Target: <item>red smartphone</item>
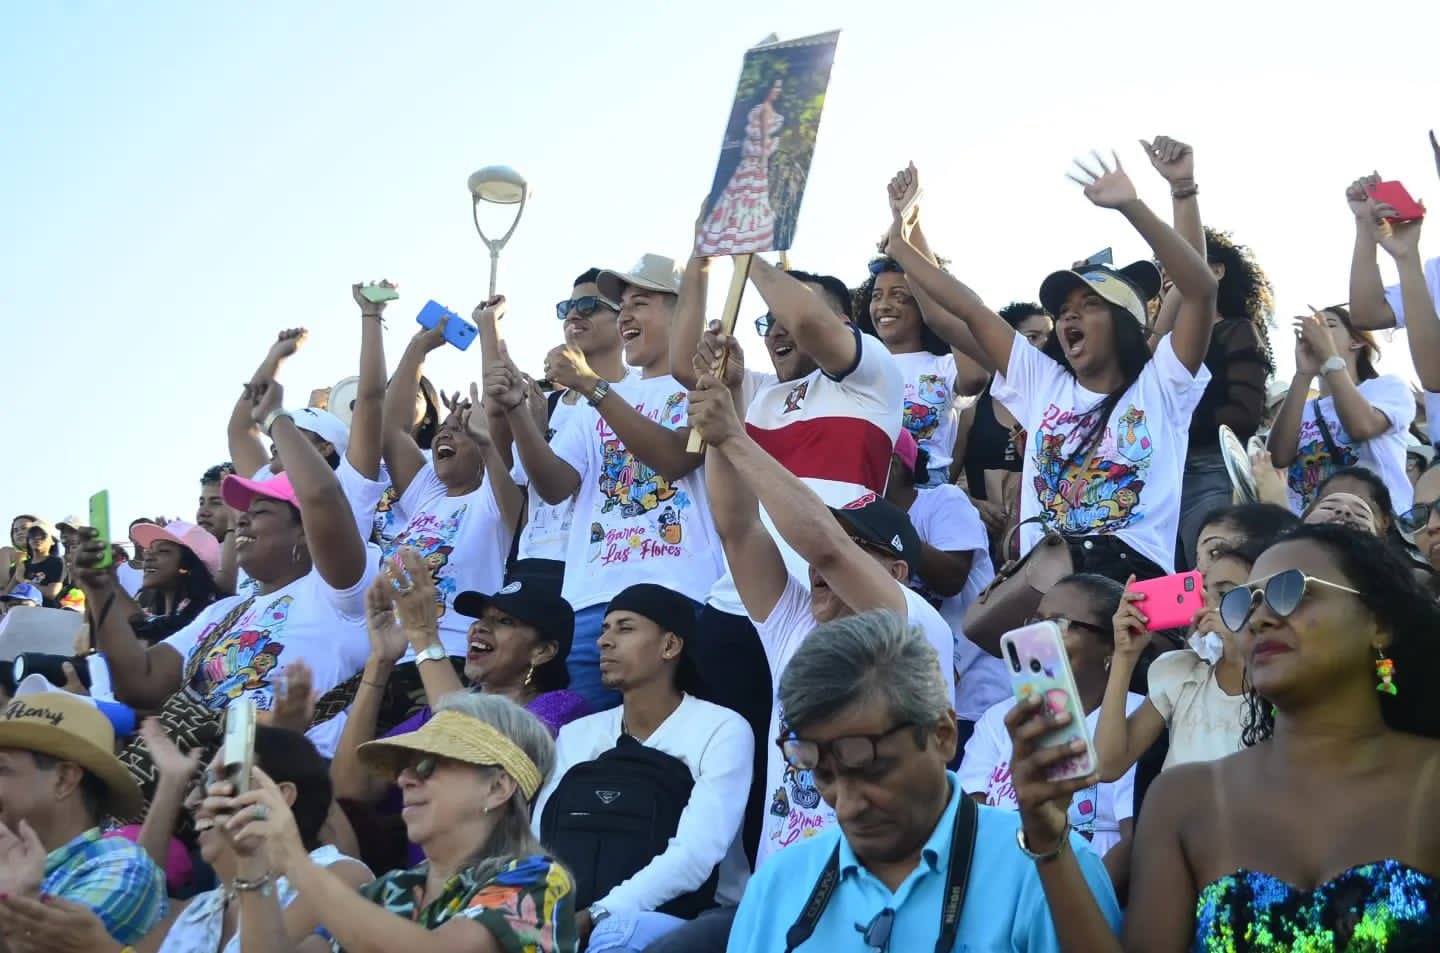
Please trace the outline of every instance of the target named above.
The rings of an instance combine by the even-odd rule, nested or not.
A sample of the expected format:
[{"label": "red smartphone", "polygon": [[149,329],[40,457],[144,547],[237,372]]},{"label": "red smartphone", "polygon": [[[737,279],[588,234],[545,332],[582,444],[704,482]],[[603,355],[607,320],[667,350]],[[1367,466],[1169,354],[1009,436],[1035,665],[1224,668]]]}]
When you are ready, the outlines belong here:
[{"label": "red smartphone", "polygon": [[1147,631],[1155,631],[1188,627],[1196,613],[1204,608],[1203,578],[1199,571],[1190,571],[1130,584],[1129,590],[1144,593],[1146,598],[1139,603],[1140,611],[1148,618]]},{"label": "red smartphone", "polygon": [[1368,185],[1367,189],[1372,199],[1379,203],[1388,205],[1395,209],[1396,216],[1386,218],[1389,223],[1408,223],[1422,220],[1425,215],[1425,207],[1413,198],[1399,181],[1387,181]]}]

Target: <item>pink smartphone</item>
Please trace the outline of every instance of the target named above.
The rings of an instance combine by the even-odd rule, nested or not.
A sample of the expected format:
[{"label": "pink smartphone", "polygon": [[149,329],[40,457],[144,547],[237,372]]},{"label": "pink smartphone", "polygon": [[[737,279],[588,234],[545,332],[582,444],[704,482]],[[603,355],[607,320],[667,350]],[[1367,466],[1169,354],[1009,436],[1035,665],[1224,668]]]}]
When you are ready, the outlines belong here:
[{"label": "pink smartphone", "polygon": [[1367,190],[1372,198],[1377,202],[1389,205],[1395,209],[1397,215],[1387,220],[1392,223],[1405,223],[1424,220],[1425,214],[1424,206],[1412,198],[1404,186],[1399,181],[1386,181],[1368,185]]},{"label": "pink smartphone", "polygon": [[1009,669],[1013,692],[1017,703],[1037,696],[1043,698],[1044,710],[1051,714],[1069,712],[1070,721],[1041,736],[1037,745],[1048,748],[1084,741],[1085,751],[1050,767],[1046,779],[1053,781],[1084,777],[1097,770],[1097,761],[1059,625],[1045,620],[1006,633],[1001,640],[1001,654]]},{"label": "pink smartphone", "polygon": [[1203,577],[1198,571],[1190,571],[1130,584],[1129,590],[1144,593],[1146,598],[1140,602],[1140,611],[1148,618],[1147,631],[1155,631],[1188,627],[1196,614],[1204,608]]}]

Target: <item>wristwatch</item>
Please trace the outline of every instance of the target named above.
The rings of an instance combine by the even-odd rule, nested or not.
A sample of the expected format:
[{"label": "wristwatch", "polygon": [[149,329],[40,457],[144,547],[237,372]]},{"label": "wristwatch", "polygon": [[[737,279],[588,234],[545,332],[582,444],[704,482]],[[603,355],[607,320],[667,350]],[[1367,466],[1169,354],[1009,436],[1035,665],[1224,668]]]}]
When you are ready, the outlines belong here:
[{"label": "wristwatch", "polygon": [[602,921],[610,916],[610,911],[598,902],[594,902],[587,908],[587,912],[590,914],[592,925],[597,925]]},{"label": "wristwatch", "polygon": [[597,406],[610,393],[611,389],[609,383],[603,379],[600,379],[592,391],[586,397],[589,404],[593,406]]},{"label": "wristwatch", "polygon": [[291,412],[282,408],[278,408],[267,415],[262,425],[262,431],[269,436],[275,423],[282,417],[294,419]]},{"label": "wristwatch", "polygon": [[416,658],[417,664],[427,661],[443,661],[448,660],[448,654],[444,647],[438,643],[432,643],[416,653]]},{"label": "wristwatch", "polygon": [[1320,369],[1321,376],[1327,376],[1334,372],[1347,370],[1348,366],[1344,358],[1337,356],[1333,356],[1328,358],[1321,364]]}]

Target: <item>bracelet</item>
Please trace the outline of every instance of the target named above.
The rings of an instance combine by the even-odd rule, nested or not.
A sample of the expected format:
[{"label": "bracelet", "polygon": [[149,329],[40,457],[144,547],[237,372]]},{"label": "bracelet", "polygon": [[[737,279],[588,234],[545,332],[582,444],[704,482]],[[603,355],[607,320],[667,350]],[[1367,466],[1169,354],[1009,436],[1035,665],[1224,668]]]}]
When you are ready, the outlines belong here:
[{"label": "bracelet", "polygon": [[260,892],[267,897],[270,893],[270,887],[274,878],[273,872],[267,872],[263,876],[254,880],[247,880],[237,877],[233,880],[232,889],[236,892]]},{"label": "bracelet", "polygon": [[270,436],[274,425],[281,417],[289,418],[293,418],[291,413],[287,410],[281,408],[273,411],[268,415],[263,422],[261,429],[268,436]]},{"label": "bracelet", "polygon": [[1037,863],[1048,862],[1058,858],[1068,844],[1069,834],[1072,826],[1067,822],[1056,847],[1047,852],[1041,853],[1034,852],[1029,846],[1025,837],[1023,826],[1017,826],[1016,839],[1020,851],[1030,860]]},{"label": "bracelet", "polygon": [[1181,200],[1191,198],[1198,195],[1199,189],[1198,184],[1193,182],[1188,185],[1172,188],[1172,199]]},{"label": "bracelet", "polygon": [[364,685],[383,690],[387,687],[387,683],[370,681],[362,678],[360,682]]}]

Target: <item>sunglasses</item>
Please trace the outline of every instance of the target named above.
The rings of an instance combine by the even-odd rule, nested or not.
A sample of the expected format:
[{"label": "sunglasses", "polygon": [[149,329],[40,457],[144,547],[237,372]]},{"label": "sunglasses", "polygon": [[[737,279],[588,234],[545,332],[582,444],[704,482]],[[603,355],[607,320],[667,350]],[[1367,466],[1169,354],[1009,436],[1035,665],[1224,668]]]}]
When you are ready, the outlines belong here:
[{"label": "sunglasses", "polygon": [[440,757],[432,755],[426,755],[401,769],[401,773],[408,768],[421,782],[426,781],[434,775],[440,764]]},{"label": "sunglasses", "polygon": [[768,312],[755,319],[754,326],[757,333],[762,339],[768,336],[775,322],[772,314]]},{"label": "sunglasses", "polygon": [[873,277],[883,273],[903,273],[903,268],[897,263],[893,261],[883,260],[878,260],[870,263],[868,270]]},{"label": "sunglasses", "polygon": [[600,296],[588,295],[579,298],[561,301],[556,304],[557,319],[564,320],[573,312],[582,317],[590,317],[597,310],[602,307],[618,312],[619,308],[611,302]]},{"label": "sunglasses", "polygon": [[[1248,622],[1261,599],[1278,618],[1287,618],[1300,606],[1311,584],[1357,596],[1362,595],[1358,590],[1307,575],[1298,569],[1284,570],[1257,583],[1233,588],[1221,598],[1219,610],[1222,622],[1233,632],[1239,633]],[[1255,588],[1262,583],[1264,588]]]},{"label": "sunglasses", "polygon": [[1396,517],[1397,524],[1403,532],[1413,534],[1424,528],[1430,521],[1433,514],[1440,510],[1440,500],[1432,503],[1418,503]]},{"label": "sunglasses", "polygon": [[902,722],[886,732],[876,735],[859,735],[840,738],[824,743],[801,739],[792,731],[775,740],[787,764],[798,770],[813,772],[827,754],[839,768],[852,771],[870,768],[879,758],[878,746],[881,741],[902,731],[916,727],[915,722]]}]

